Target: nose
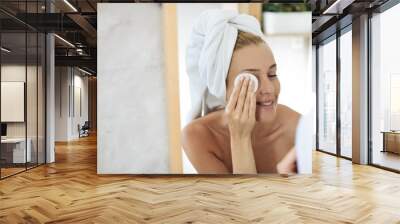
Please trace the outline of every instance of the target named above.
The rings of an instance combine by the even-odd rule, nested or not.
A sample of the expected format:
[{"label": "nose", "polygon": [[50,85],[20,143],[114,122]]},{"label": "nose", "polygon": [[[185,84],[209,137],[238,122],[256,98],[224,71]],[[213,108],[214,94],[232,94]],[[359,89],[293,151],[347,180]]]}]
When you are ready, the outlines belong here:
[{"label": "nose", "polygon": [[258,93],[263,94],[261,95],[268,94],[273,94],[274,92],[274,86],[272,80],[271,80],[267,77],[261,77],[259,80],[259,84]]}]

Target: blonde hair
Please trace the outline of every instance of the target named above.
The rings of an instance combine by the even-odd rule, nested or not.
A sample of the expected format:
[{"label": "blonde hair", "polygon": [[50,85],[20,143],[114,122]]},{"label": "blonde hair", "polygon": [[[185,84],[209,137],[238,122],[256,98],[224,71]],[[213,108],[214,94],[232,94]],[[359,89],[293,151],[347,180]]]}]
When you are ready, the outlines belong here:
[{"label": "blonde hair", "polygon": [[258,36],[247,32],[239,31],[238,30],[238,34],[236,42],[234,49],[234,51],[238,50],[246,46],[252,45],[265,44],[265,42],[262,38]]}]

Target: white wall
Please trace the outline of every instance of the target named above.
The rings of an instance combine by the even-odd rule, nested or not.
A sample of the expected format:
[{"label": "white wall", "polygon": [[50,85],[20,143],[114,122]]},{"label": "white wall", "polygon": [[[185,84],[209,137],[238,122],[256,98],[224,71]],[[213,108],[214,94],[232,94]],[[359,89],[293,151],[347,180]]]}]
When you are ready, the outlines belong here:
[{"label": "white wall", "polygon": [[68,110],[69,106],[68,99],[69,101],[68,90],[69,82],[70,84],[68,73],[68,67],[56,67],[55,70],[55,141],[68,141],[68,126],[67,122],[69,114]]},{"label": "white wall", "polygon": [[[75,96],[73,96],[74,100],[74,108],[75,112],[72,117],[71,122],[71,128],[72,126],[71,134],[73,138],[77,138],[79,137],[79,133],[77,128],[78,124],[81,126],[86,122],[84,121],[88,121],[88,77],[86,76],[81,76],[84,74],[75,69],[74,82],[73,81],[74,89],[75,93],[74,91]],[[78,96],[77,90],[80,90],[80,99],[76,96]],[[81,112],[79,111],[79,107],[81,107]],[[82,101],[79,104],[78,100]]]},{"label": "white wall", "polygon": [[133,4],[118,4],[98,3],[98,68],[97,83],[98,95],[97,114],[98,118],[97,169],[98,174],[156,174],[169,173],[169,162],[166,97],[164,74],[162,27],[161,18],[162,12],[160,4],[141,3]]},{"label": "white wall", "polygon": [[[23,123],[25,120],[25,83],[25,66],[11,65],[3,65],[1,70],[2,74],[1,85],[1,121],[4,122],[15,122],[15,121]],[[32,71],[32,67],[28,67],[28,70]]]},{"label": "white wall", "polygon": [[[19,65],[15,64],[17,65],[2,65],[1,68],[1,81],[6,81],[4,82],[11,81],[26,82],[26,69],[28,72],[28,74],[32,74],[33,68],[32,66],[25,67],[25,65]],[[21,137],[25,137],[26,133],[26,122],[8,122],[7,125],[7,137],[17,137],[17,138]],[[5,110],[7,108],[1,108],[1,110]]]},{"label": "white wall", "polygon": [[[83,76],[84,74],[75,68],[69,67],[56,67],[55,72],[56,73],[55,80],[55,141],[67,141],[79,138],[78,128],[78,124],[83,125],[88,119],[88,80],[87,76]],[[76,96],[77,92],[73,92],[77,87],[81,89],[81,94],[82,116],[74,105],[78,104]]]},{"label": "white wall", "polygon": [[279,103],[286,105],[301,113],[306,113],[314,105],[313,100],[315,97],[315,89],[313,92],[313,86],[311,64],[311,22],[311,12],[283,13],[269,13],[264,13],[264,32],[266,32],[267,41],[273,52],[277,65],[277,72],[281,86],[281,92],[279,98]]},{"label": "white wall", "polygon": [[[1,65],[1,81],[6,82],[11,81],[23,82],[27,83],[25,79],[27,73],[30,86],[32,86],[32,84],[36,85],[36,81],[32,81],[32,75],[36,76],[36,67],[32,66],[18,65]],[[31,106],[27,112],[28,124],[28,137],[34,131],[36,131],[36,118],[37,118],[36,113],[31,112],[36,110],[36,100],[34,105],[28,105],[36,99],[36,88],[32,89],[33,88],[27,88],[28,93],[27,94],[28,97],[27,102],[27,106]],[[7,122],[7,137],[25,137],[25,130],[26,122]],[[35,124],[31,124],[34,120]],[[2,108],[3,111],[7,108]]]}]

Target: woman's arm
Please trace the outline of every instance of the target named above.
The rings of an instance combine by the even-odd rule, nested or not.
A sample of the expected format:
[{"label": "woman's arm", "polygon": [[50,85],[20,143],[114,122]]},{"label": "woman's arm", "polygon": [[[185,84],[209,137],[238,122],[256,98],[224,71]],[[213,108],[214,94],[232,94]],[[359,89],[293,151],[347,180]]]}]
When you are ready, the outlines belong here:
[{"label": "woman's arm", "polygon": [[233,173],[236,174],[257,174],[257,171],[255,163],[254,155],[251,142],[251,138],[243,138],[243,139],[231,137],[231,149],[232,161]]},{"label": "woman's arm", "polygon": [[295,173],[297,172],[296,159],[296,153],[295,148],[292,148],[283,158],[277,165],[277,170],[279,174],[290,174]]},{"label": "woman's arm", "polygon": [[230,134],[231,151],[232,159],[233,173],[238,174],[256,174],[257,172],[251,140],[251,134],[255,124],[255,117],[256,97],[254,91],[254,84],[247,78],[241,80],[240,84],[235,86],[226,108],[225,112],[228,118]]},{"label": "woman's arm", "polygon": [[[229,101],[225,111],[228,118],[229,125],[231,149],[233,173],[253,174],[257,173],[251,141],[251,135],[255,122],[255,96],[252,90],[254,87],[249,84],[249,80],[242,80],[240,84],[235,87]],[[229,170],[216,154],[218,145],[214,138],[205,125],[193,122],[183,129],[182,143],[184,150],[198,173],[205,174],[222,174],[229,173]]]}]

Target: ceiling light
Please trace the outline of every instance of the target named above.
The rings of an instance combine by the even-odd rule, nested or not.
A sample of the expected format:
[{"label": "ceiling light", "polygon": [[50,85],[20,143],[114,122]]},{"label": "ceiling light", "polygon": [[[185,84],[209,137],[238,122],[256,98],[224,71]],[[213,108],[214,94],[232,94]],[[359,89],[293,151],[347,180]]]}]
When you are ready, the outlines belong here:
[{"label": "ceiling light", "polygon": [[78,10],[69,2],[67,1],[69,0],[64,0],[64,1],[74,12],[78,12]]},{"label": "ceiling light", "polygon": [[354,2],[354,0],[337,0],[327,8],[322,14],[339,14],[343,13],[343,9],[344,9]]},{"label": "ceiling light", "polygon": [[340,0],[337,0],[325,10],[324,11],[322,14],[326,14],[331,12],[330,11],[336,7]]},{"label": "ceiling light", "polygon": [[89,75],[92,76],[92,74],[87,71],[82,69],[78,67],[78,71],[79,70],[84,73]]},{"label": "ceiling light", "polygon": [[74,48],[75,48],[75,45],[74,45],[65,39],[60,36],[56,34],[53,35],[68,45]]},{"label": "ceiling light", "polygon": [[10,53],[12,51],[4,47],[1,47],[1,51],[3,51],[7,53]]}]

